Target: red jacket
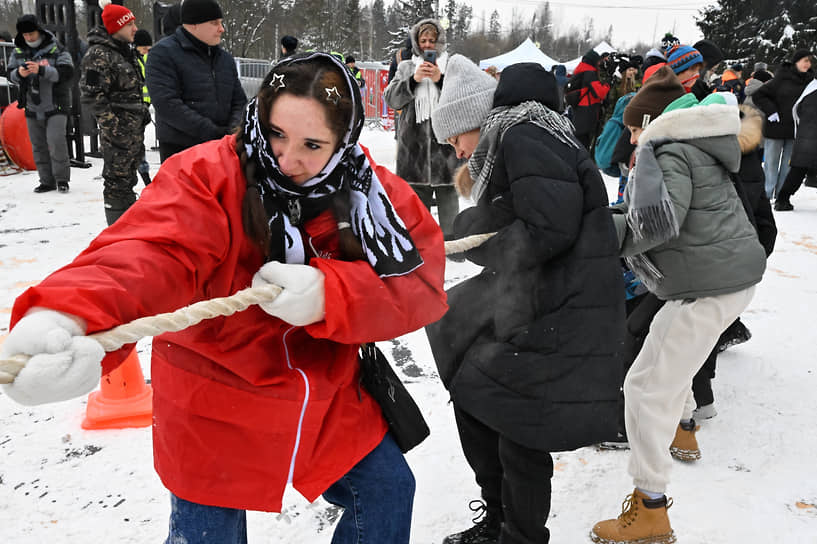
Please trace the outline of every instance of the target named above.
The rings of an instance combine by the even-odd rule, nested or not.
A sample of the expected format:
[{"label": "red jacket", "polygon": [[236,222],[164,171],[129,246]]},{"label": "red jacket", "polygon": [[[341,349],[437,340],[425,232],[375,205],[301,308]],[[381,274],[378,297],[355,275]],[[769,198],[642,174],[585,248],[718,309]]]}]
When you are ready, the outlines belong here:
[{"label": "red jacket", "polygon": [[[283,492],[288,481],[311,502],[378,445],[387,429],[377,404],[359,386],[358,343],[391,339],[435,321],[445,313],[443,238],[439,227],[408,185],[394,174],[372,163],[394,206],[410,232],[425,264],[406,276],[380,278],[366,261],[339,261],[336,222],[328,210],[304,226],[319,256],[309,263],[325,273],[326,319],[305,327],[295,327],[268,315],[256,305],[236,315],[208,320],[180,332],[161,335],[153,339],[151,379],[154,391],[154,465],[165,486],[179,497],[197,503],[252,510],[280,511]],[[198,301],[230,295],[250,285],[252,276],[262,264],[262,256],[245,235],[240,212],[246,185],[234,147],[233,135],[194,147],[167,160],[137,203],[73,261],[18,297],[13,310],[12,325],[32,306],[43,306],[85,318],[90,334],[142,317],[174,310]],[[102,370],[108,371],[121,361],[123,349],[106,357]]]}]

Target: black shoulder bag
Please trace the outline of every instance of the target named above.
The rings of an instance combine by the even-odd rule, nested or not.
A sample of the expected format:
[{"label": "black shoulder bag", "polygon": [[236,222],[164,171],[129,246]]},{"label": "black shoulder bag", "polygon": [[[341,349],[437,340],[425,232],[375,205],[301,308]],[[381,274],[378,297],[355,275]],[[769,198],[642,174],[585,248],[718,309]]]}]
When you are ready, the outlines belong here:
[{"label": "black shoulder bag", "polygon": [[383,354],[374,343],[365,343],[360,348],[361,384],[380,406],[390,432],[403,453],[407,452],[419,444],[431,433],[419,408]]}]

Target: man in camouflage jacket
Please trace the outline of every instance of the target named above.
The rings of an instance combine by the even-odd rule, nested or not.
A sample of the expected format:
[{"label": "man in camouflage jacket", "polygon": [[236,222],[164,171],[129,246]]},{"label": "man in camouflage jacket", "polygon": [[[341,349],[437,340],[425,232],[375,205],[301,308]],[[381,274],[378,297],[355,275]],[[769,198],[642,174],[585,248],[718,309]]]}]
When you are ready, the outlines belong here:
[{"label": "man in camouflage jacket", "polygon": [[137,200],[133,189],[137,182],[137,168],[144,155],[144,128],[150,120],[149,109],[142,99],[144,80],[138,65],[132,43],[137,29],[132,12],[123,6],[108,4],[103,8],[102,17],[104,27],[96,27],[88,33],[90,47],[82,61],[80,87],[83,105],[91,107],[100,130],[100,140],[104,163],[102,174],[104,181],[103,195],[107,224],[111,225]]}]

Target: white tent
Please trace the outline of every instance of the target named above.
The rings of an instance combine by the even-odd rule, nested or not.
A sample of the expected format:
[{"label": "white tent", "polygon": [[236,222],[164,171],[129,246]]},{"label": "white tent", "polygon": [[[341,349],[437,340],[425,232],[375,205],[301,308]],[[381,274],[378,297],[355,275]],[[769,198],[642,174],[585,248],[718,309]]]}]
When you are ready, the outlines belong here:
[{"label": "white tent", "polygon": [[528,38],[513,50],[498,56],[486,59],[480,60],[479,65],[480,69],[485,69],[492,65],[497,67],[499,71],[512,64],[523,62],[533,62],[542,65],[546,70],[550,70],[554,64],[559,64],[559,62],[544,53],[532,42],[530,38]]},{"label": "white tent", "polygon": [[[600,55],[607,53],[612,53],[617,51],[609,44],[605,41],[603,41],[597,45],[593,49]],[[572,74],[572,73],[581,61],[581,56],[579,57],[563,63],[566,66],[568,74]]]}]

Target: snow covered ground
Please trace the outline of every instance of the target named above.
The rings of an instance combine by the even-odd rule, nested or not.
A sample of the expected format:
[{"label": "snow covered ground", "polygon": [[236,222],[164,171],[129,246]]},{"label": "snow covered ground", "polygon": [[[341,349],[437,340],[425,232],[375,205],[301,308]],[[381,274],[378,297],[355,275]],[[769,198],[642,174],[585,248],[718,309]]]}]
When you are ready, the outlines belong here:
[{"label": "snow covered ground", "polygon": [[[811,280],[808,271],[817,269],[817,191],[805,187],[794,198],[795,213],[778,214],[779,238],[764,279],[743,319],[754,335],[750,342],[729,350],[720,358],[715,388],[718,417],[704,422],[698,435],[704,457],[695,464],[676,464],[668,494],[676,500],[669,517],[681,543],[817,543],[817,423],[817,364],[814,355],[817,296],[817,279]],[[167,533],[169,496],[153,471],[150,429],[86,431],[79,426],[85,412],[85,398],[34,408],[17,406],[0,392],[0,543],[162,543]],[[15,296],[76,256],[105,225],[102,203],[101,160],[91,159],[91,169],[72,169],[71,192],[34,194],[37,172],[27,172],[0,178],[0,339],[7,334],[9,315]],[[439,382],[424,332],[416,332],[379,346],[398,365],[433,429],[430,438],[407,456],[417,478],[412,544],[437,544],[446,534],[472,525],[467,501],[478,498],[478,489],[462,455],[447,394]],[[556,455],[552,511],[549,523],[554,543],[588,543],[588,531],[596,521],[618,515],[621,502],[632,486],[626,471],[627,451],[604,452],[588,448]],[[336,512],[322,501],[310,504],[291,491],[281,514],[250,513],[248,519],[250,543],[329,543]],[[368,129],[362,137],[380,163],[394,167],[395,144],[391,133]],[[447,282],[451,286],[478,270],[472,263],[448,263]],[[149,377],[149,344],[145,339],[139,345],[141,363]],[[153,172],[158,168],[158,152],[147,153]],[[615,180],[607,179],[611,194]]]}]

